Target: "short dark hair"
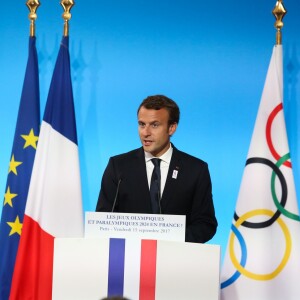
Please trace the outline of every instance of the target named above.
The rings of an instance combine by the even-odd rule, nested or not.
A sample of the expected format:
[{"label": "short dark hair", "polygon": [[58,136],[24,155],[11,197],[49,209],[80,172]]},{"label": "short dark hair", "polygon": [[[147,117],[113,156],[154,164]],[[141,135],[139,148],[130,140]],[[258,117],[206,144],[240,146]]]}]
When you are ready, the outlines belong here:
[{"label": "short dark hair", "polygon": [[169,125],[176,123],[178,124],[179,123],[180,115],[180,111],[178,106],[175,101],[163,95],[152,95],[154,96],[149,96],[143,100],[139,107],[137,111],[138,114],[141,108],[141,107],[145,107],[147,109],[152,109],[159,110],[163,108],[165,108],[169,113]]}]

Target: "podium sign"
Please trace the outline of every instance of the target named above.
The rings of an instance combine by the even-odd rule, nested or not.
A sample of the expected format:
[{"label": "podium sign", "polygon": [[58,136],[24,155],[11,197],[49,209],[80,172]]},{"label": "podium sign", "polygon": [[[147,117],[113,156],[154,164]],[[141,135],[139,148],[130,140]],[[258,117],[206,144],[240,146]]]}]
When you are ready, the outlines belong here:
[{"label": "podium sign", "polygon": [[125,238],[148,239],[178,241],[185,242],[185,230],[186,216],[182,215],[142,214],[116,213],[102,212],[85,212],[85,237],[114,238]]},{"label": "podium sign", "polygon": [[220,246],[215,245],[164,241],[128,239],[104,239],[94,238],[70,239],[55,238],[54,249],[53,285],[52,300],[98,300],[108,296],[122,296],[132,300],[166,300],[170,299],[183,300],[219,300]]}]

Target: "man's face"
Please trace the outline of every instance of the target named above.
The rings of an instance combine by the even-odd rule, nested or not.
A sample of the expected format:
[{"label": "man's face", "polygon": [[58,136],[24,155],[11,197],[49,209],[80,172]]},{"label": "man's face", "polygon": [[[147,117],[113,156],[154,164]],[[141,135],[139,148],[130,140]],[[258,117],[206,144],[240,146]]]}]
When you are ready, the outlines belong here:
[{"label": "man's face", "polygon": [[141,107],[138,113],[138,129],[141,142],[143,147],[145,151],[150,153],[154,156],[158,157],[165,153],[169,149],[170,141],[170,136],[176,131],[177,125],[176,123],[170,125],[168,124],[169,116],[169,112],[164,108],[159,110],[149,109],[144,108],[146,107]]}]

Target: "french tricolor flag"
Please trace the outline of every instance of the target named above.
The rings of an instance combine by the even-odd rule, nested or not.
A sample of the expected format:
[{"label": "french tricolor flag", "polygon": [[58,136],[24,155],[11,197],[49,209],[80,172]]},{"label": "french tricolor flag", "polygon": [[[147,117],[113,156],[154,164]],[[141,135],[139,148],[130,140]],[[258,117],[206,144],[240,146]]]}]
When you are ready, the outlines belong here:
[{"label": "french tricolor flag", "polygon": [[68,37],[63,37],[55,67],[51,83],[43,120],[41,126],[40,134],[29,189],[21,237],[13,277],[10,299],[52,300],[52,286],[54,239],[58,237],[83,237],[83,217],[81,187],[77,140],[75,116],[70,69],[70,62],[68,46],[69,42]]},{"label": "french tricolor flag", "polygon": [[55,239],[54,271],[53,276],[53,300],[64,300],[68,299],[77,300],[85,300],[102,299],[106,297],[125,297],[131,300],[164,300],[168,299],[185,300],[219,300],[219,277],[220,247],[215,245],[200,244],[157,240],[106,238],[59,239]]}]

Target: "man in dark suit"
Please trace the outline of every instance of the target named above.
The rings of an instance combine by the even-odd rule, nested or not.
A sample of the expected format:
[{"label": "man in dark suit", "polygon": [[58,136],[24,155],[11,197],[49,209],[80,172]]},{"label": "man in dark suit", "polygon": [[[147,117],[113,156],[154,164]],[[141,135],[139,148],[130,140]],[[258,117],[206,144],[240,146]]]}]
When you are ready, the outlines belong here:
[{"label": "man in dark suit", "polygon": [[[178,125],[180,113],[177,104],[172,100],[162,95],[148,96],[138,108],[138,117],[139,135],[143,147],[123,154],[111,157],[103,175],[96,211],[134,213],[158,213],[176,215],[186,215],[186,242],[205,243],[213,237],[216,231],[217,225],[212,197],[212,186],[207,163],[197,158],[176,149],[170,141],[171,136],[175,133]],[[160,161],[155,168],[155,161]]]}]

